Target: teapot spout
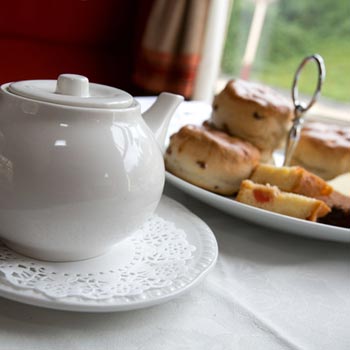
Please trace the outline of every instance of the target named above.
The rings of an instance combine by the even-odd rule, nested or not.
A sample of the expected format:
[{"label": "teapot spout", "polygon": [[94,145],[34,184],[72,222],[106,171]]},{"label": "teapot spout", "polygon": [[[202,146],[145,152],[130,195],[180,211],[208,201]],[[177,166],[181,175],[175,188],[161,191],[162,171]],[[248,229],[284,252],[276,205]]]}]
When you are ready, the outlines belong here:
[{"label": "teapot spout", "polygon": [[168,93],[161,93],[155,102],[147,111],[143,113],[143,117],[148,126],[152,131],[159,145],[163,152],[165,145],[165,140],[169,125],[171,119],[175,111],[179,105],[184,99],[182,96],[174,94]]}]

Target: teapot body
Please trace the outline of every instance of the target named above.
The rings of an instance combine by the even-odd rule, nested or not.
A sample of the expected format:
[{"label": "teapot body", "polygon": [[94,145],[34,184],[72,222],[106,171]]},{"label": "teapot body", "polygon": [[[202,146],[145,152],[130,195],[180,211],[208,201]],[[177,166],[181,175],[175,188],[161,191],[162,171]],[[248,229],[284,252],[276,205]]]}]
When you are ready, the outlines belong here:
[{"label": "teapot body", "polygon": [[6,90],[6,86],[1,86],[0,96],[0,238],[11,247],[21,253],[40,259],[55,261],[78,260],[100,255],[134,231],[152,215],[160,199],[164,184],[164,165],[161,151],[152,133],[142,118],[139,105],[135,100],[130,107],[117,111],[74,107],[34,101],[23,97],[14,96]]}]

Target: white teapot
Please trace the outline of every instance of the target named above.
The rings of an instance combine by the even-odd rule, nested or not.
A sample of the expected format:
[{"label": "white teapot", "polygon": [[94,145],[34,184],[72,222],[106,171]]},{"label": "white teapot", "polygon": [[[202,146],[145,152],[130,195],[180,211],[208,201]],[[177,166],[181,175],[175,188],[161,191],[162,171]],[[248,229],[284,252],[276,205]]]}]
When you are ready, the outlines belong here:
[{"label": "white teapot", "polygon": [[135,231],[154,211],[162,195],[165,173],[161,148],[163,144],[170,118],[184,97],[163,92],[152,107],[142,117],[139,103],[128,93],[112,87],[90,83],[86,77],[70,74],[62,74],[57,80],[32,80],[3,84],[0,90],[0,239],[16,251],[38,259],[57,261],[70,261],[90,258],[104,253],[115,244]]}]

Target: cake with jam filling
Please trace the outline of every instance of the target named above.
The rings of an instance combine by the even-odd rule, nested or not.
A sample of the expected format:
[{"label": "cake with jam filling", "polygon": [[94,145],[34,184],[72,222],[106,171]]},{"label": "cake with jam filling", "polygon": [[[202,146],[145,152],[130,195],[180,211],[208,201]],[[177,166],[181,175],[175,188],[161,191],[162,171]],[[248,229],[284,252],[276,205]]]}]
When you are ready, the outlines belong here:
[{"label": "cake with jam filling", "polygon": [[244,180],[241,184],[240,189],[237,195],[236,200],[239,202],[262,209],[296,218],[312,221],[316,221],[330,212],[331,210],[323,201],[301,195],[282,191],[276,186],[257,184],[249,180]]}]

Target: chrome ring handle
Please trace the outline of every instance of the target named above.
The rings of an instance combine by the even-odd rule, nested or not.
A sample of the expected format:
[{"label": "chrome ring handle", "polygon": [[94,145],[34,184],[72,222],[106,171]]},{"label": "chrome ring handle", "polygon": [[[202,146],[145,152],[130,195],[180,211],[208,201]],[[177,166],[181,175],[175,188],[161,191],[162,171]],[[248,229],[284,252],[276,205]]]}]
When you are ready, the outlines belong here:
[{"label": "chrome ring handle", "polygon": [[[313,54],[303,59],[298,68],[295,74],[292,87],[292,98],[295,110],[294,113],[296,118],[300,118],[302,114],[309,110],[316,101],[321,91],[322,85],[324,81],[326,72],[323,58],[317,54]],[[298,87],[299,77],[301,72],[306,65],[309,61],[313,61],[316,63],[318,70],[318,79],[316,88],[311,99],[305,107],[299,100],[299,92]]]},{"label": "chrome ring handle", "polygon": [[[316,101],[321,91],[322,86],[324,81],[326,72],[324,62],[322,57],[318,54],[314,54],[303,59],[296,71],[293,82],[292,89],[292,98],[294,106],[294,113],[293,124],[287,138],[284,157],[284,161],[283,165],[286,166],[290,165],[291,159],[296,147],[299,140],[303,122],[304,122],[303,115],[305,112],[309,110]],[[317,65],[318,71],[318,79],[316,88],[314,93],[310,101],[306,106],[299,101],[299,92],[298,87],[299,77],[302,70],[309,61],[315,61]]]}]

